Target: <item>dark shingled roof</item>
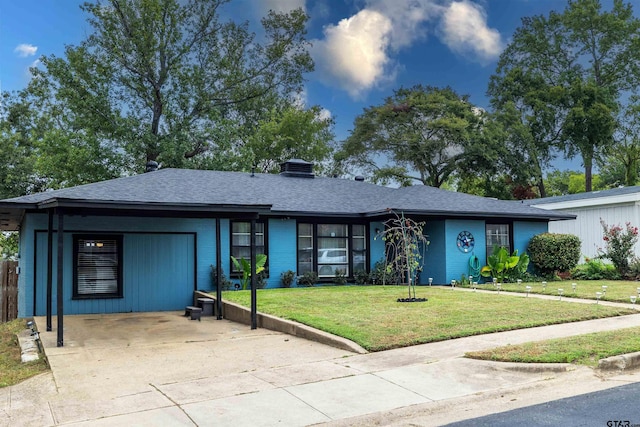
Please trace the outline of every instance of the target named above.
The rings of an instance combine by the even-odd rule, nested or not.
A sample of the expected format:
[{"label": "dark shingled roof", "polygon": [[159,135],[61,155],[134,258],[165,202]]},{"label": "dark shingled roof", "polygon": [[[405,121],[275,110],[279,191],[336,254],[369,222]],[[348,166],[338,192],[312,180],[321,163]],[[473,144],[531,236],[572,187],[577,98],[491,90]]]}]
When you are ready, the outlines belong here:
[{"label": "dark shingled roof", "polygon": [[79,207],[95,207],[120,209],[152,206],[158,209],[187,207],[212,212],[217,207],[225,206],[229,211],[235,208],[279,215],[374,216],[385,213],[388,208],[429,216],[468,217],[506,217],[526,219],[567,219],[568,215],[531,207],[518,202],[501,201],[423,186],[417,186],[395,189],[358,181],[334,178],[289,177],[280,175],[200,170],[176,169],[163,169],[153,172],[0,201],[0,210],[15,209],[39,209],[56,204]]},{"label": "dark shingled roof", "polygon": [[605,190],[586,192],[581,193],[535,199],[526,200],[525,203],[530,205],[545,204],[579,200],[626,195],[640,192],[640,186],[631,186],[627,187],[623,187]]}]

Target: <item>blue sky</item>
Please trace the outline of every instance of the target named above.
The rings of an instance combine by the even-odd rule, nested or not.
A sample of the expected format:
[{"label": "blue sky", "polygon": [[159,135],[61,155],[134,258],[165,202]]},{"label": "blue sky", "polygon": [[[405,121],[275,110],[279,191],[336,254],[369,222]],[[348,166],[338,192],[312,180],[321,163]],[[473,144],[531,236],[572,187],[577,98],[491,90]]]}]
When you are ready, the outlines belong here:
[{"label": "blue sky", "polygon": [[[254,0],[232,0],[223,11],[235,20],[248,20],[255,30],[259,19],[268,9],[285,10],[302,6],[310,16],[308,38],[312,43],[311,53],[316,64],[316,71],[308,76],[304,97],[307,105],[321,105],[335,120],[336,140],[344,139],[352,128],[353,120],[366,107],[378,104],[395,89],[420,84],[436,86],[450,86],[459,93],[470,95],[470,101],[484,108],[489,107],[485,94],[490,75],[494,72],[498,57],[523,17],[541,14],[547,15],[553,9],[561,11],[567,6],[563,0]],[[84,1],[72,0],[0,0],[0,79],[2,91],[22,89],[29,81],[29,67],[37,64],[41,55],[63,56],[65,45],[76,45],[92,30],[79,6]],[[571,164],[561,163],[561,167],[581,168],[577,159]],[[607,10],[611,2],[604,0]]]}]

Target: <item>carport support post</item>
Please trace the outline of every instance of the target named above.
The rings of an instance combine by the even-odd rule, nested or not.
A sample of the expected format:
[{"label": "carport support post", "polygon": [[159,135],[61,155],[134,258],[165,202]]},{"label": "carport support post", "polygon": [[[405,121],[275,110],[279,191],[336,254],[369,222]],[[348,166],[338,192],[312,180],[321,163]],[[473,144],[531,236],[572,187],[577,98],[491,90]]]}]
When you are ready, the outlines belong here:
[{"label": "carport support post", "polygon": [[52,331],[52,280],[53,269],[52,265],[53,261],[53,218],[54,214],[53,209],[49,209],[48,214],[47,246],[47,272],[46,295],[46,331],[48,332]]},{"label": "carport support post", "polygon": [[57,347],[61,347],[64,345],[63,340],[63,293],[64,246],[64,214],[62,209],[57,209],[58,220],[57,237],[58,244],[57,253]]},{"label": "carport support post", "polygon": [[250,232],[251,236],[250,253],[251,274],[250,278],[251,286],[251,329],[257,329],[257,304],[256,281],[256,219],[251,219]]},{"label": "carport support post", "polygon": [[221,238],[221,219],[216,217],[216,284],[216,307],[217,321],[222,319],[222,275]]}]

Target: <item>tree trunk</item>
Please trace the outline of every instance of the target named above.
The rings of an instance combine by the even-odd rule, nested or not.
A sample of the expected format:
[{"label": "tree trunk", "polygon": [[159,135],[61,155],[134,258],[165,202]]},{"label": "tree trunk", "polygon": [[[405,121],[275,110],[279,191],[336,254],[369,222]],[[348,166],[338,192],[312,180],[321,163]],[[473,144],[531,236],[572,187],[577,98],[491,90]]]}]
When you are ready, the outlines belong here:
[{"label": "tree trunk", "polygon": [[539,190],[541,199],[546,197],[546,189],[545,187],[543,178],[540,176],[538,180],[537,186]]},{"label": "tree trunk", "polygon": [[587,155],[583,155],[583,159],[585,171],[585,191],[587,192],[591,192],[592,190],[592,167],[593,161],[592,156]]}]

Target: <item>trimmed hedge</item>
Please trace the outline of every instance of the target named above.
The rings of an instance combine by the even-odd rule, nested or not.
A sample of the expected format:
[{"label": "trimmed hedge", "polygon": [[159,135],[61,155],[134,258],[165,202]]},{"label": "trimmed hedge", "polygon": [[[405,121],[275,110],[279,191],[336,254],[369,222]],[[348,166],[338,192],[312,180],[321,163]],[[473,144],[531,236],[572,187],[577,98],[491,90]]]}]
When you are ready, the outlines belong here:
[{"label": "trimmed hedge", "polygon": [[580,258],[581,241],[577,236],[569,234],[544,233],[535,236],[530,240],[527,251],[533,264],[540,275],[546,277],[550,277],[554,276],[556,272],[561,272],[568,271],[576,267]]}]

